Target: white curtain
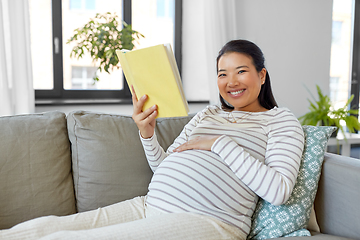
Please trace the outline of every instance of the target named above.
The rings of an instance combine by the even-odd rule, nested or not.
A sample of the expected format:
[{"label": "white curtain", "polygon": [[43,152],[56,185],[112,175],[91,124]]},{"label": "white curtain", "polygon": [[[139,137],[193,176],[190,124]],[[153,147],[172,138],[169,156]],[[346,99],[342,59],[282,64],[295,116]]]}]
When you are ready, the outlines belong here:
[{"label": "white curtain", "polygon": [[[205,24],[204,28],[206,41],[205,40],[207,66],[211,68],[208,72],[213,73],[216,68],[216,62],[215,60],[217,56],[219,51],[224,44],[229,41],[238,38],[237,30],[236,11],[235,0],[205,0],[204,5],[205,14],[204,15]],[[213,83],[216,82],[216,75],[212,74],[208,79],[209,80],[210,94],[210,103],[215,104],[219,103],[219,95],[217,85]]]},{"label": "white curtain", "polygon": [[236,14],[236,0],[183,0],[183,14],[182,57],[182,74],[185,92],[189,100],[210,100],[211,105],[219,103],[216,73],[216,58],[219,51],[224,44],[230,40],[238,38],[238,26]]},{"label": "white curtain", "polygon": [[28,0],[0,0],[0,116],[9,115],[28,113],[33,113],[35,108],[34,105],[34,93],[32,75],[30,44],[29,8]]}]

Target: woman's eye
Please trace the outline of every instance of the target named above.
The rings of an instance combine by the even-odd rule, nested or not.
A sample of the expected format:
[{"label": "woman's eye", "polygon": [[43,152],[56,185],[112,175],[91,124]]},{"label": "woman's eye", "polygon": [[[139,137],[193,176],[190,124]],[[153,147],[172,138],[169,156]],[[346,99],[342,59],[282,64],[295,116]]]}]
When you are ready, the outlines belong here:
[{"label": "woman's eye", "polygon": [[245,72],[245,70],[241,70],[237,73],[240,74]]},{"label": "woman's eye", "polygon": [[221,77],[225,77],[227,75],[225,74],[219,74],[218,77],[220,78]]}]

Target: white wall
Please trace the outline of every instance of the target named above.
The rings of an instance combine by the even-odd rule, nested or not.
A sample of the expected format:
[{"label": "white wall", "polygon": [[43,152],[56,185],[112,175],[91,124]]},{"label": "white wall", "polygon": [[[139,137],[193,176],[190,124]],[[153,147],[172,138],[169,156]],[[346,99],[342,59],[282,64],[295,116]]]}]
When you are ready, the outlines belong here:
[{"label": "white wall", "polygon": [[[270,75],[274,94],[279,106],[289,108],[298,117],[307,111],[309,94],[306,87],[315,93],[315,84],[319,85],[325,94],[329,92],[330,53],[331,46],[332,1],[326,0],[304,0],[300,1],[278,0],[237,0],[236,6],[238,25],[238,38],[247,39],[256,43],[263,50],[266,60],[266,65]],[[203,76],[206,69],[202,64],[206,62],[203,58],[206,54],[203,47],[203,33],[197,21],[201,21],[202,6],[191,0],[184,0],[183,35],[183,69],[182,76],[188,100],[202,100],[198,90],[210,83]],[[216,28],[213,33],[216,34]]]}]

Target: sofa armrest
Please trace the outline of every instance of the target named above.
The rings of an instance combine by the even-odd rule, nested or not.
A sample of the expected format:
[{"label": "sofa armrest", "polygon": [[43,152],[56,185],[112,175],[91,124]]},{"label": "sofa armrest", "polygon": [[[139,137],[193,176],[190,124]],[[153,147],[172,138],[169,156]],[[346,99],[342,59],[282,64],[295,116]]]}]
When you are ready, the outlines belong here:
[{"label": "sofa armrest", "polygon": [[336,235],[351,238],[358,238],[360,235],[360,207],[359,203],[360,195],[360,160],[348,157],[327,153],[326,152],[319,184],[319,186],[315,201],[315,210],[319,226],[322,233]]}]

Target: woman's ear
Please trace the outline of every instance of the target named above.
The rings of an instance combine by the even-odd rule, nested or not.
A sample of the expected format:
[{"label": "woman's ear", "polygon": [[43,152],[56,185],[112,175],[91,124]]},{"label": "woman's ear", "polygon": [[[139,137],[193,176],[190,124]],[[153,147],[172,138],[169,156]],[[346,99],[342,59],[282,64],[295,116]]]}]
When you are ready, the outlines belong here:
[{"label": "woman's ear", "polygon": [[265,82],[267,70],[264,68],[259,72],[259,75],[261,80],[261,84],[262,86]]}]

